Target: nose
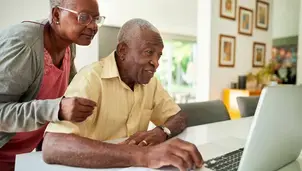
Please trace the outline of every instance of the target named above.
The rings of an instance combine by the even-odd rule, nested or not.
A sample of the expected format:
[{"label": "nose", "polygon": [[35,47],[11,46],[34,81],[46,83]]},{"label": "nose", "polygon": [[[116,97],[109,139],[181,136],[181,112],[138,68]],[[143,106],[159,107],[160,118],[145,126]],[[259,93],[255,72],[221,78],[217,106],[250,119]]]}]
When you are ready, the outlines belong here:
[{"label": "nose", "polygon": [[159,57],[158,59],[157,55],[153,55],[153,57],[151,61],[151,65],[153,65],[156,70],[159,66]]},{"label": "nose", "polygon": [[96,20],[92,20],[87,26],[87,28],[88,28],[92,30],[96,33],[98,30],[98,26],[95,21]]}]

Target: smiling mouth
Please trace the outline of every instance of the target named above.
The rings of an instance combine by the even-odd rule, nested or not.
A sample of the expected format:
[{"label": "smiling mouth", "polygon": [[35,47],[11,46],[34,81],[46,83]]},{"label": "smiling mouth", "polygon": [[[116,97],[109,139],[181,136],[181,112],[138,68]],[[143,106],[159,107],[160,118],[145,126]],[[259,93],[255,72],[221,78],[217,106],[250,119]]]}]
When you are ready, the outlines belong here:
[{"label": "smiling mouth", "polygon": [[156,72],[155,71],[149,70],[145,70],[146,72],[152,75]]},{"label": "smiling mouth", "polygon": [[82,35],[86,37],[86,38],[93,39],[94,35],[88,35],[84,34]]}]

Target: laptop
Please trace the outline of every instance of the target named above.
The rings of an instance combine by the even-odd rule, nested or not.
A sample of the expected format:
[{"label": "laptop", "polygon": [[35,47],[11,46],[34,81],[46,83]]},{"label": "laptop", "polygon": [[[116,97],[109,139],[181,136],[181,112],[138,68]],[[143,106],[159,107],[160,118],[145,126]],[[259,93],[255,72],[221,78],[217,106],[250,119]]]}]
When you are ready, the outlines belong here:
[{"label": "laptop", "polygon": [[302,86],[286,85],[280,85],[263,88],[255,113],[249,134],[246,142],[244,146],[228,153],[221,155],[205,161],[205,168],[203,167],[201,171],[211,170],[222,171],[272,171],[277,170],[295,161],[298,157],[301,151],[302,145]]}]

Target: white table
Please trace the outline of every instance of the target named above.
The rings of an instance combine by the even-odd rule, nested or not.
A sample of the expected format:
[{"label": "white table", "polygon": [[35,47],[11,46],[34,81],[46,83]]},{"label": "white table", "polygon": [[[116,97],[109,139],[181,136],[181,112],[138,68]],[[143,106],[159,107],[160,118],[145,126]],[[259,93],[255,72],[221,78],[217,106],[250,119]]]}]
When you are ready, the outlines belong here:
[{"label": "white table", "polygon": [[[180,138],[196,144],[203,156],[205,160],[216,157],[212,155],[223,154],[228,152],[239,148],[244,146],[253,118],[249,117],[250,118],[244,118],[237,120],[227,121],[204,125],[187,128],[183,133],[178,136]],[[141,171],[146,170],[155,170],[153,169],[143,168],[139,168],[107,169],[90,169],[69,167],[65,166],[53,165],[48,165],[43,161],[41,152],[35,152],[31,153],[18,155],[16,159],[16,164],[15,171],[22,171],[26,170],[35,171],[50,171],[54,170],[59,171],[89,171],[93,170],[102,171],[111,170],[109,171],[122,170],[137,170]],[[302,156],[297,161],[283,168],[279,171],[302,171]],[[176,170],[171,168],[161,169],[162,170]],[[218,144],[220,148],[216,148]],[[205,169],[201,169],[202,171]]]}]

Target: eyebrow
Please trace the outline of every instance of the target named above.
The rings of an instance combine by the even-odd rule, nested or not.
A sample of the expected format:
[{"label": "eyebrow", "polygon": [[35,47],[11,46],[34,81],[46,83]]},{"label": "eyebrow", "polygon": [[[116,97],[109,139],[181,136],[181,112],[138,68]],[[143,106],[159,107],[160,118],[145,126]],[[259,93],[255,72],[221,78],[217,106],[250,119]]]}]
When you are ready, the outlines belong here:
[{"label": "eyebrow", "polygon": [[[101,16],[98,11],[98,13],[95,13],[89,10],[82,10],[80,11],[79,12],[79,13],[84,12],[89,14],[94,17],[96,17]],[[93,15],[93,13],[94,13],[94,14]]]},{"label": "eyebrow", "polygon": [[150,41],[146,41],[141,45],[156,45],[154,46],[158,45],[162,45],[163,47],[163,42],[161,42],[155,43]]}]

